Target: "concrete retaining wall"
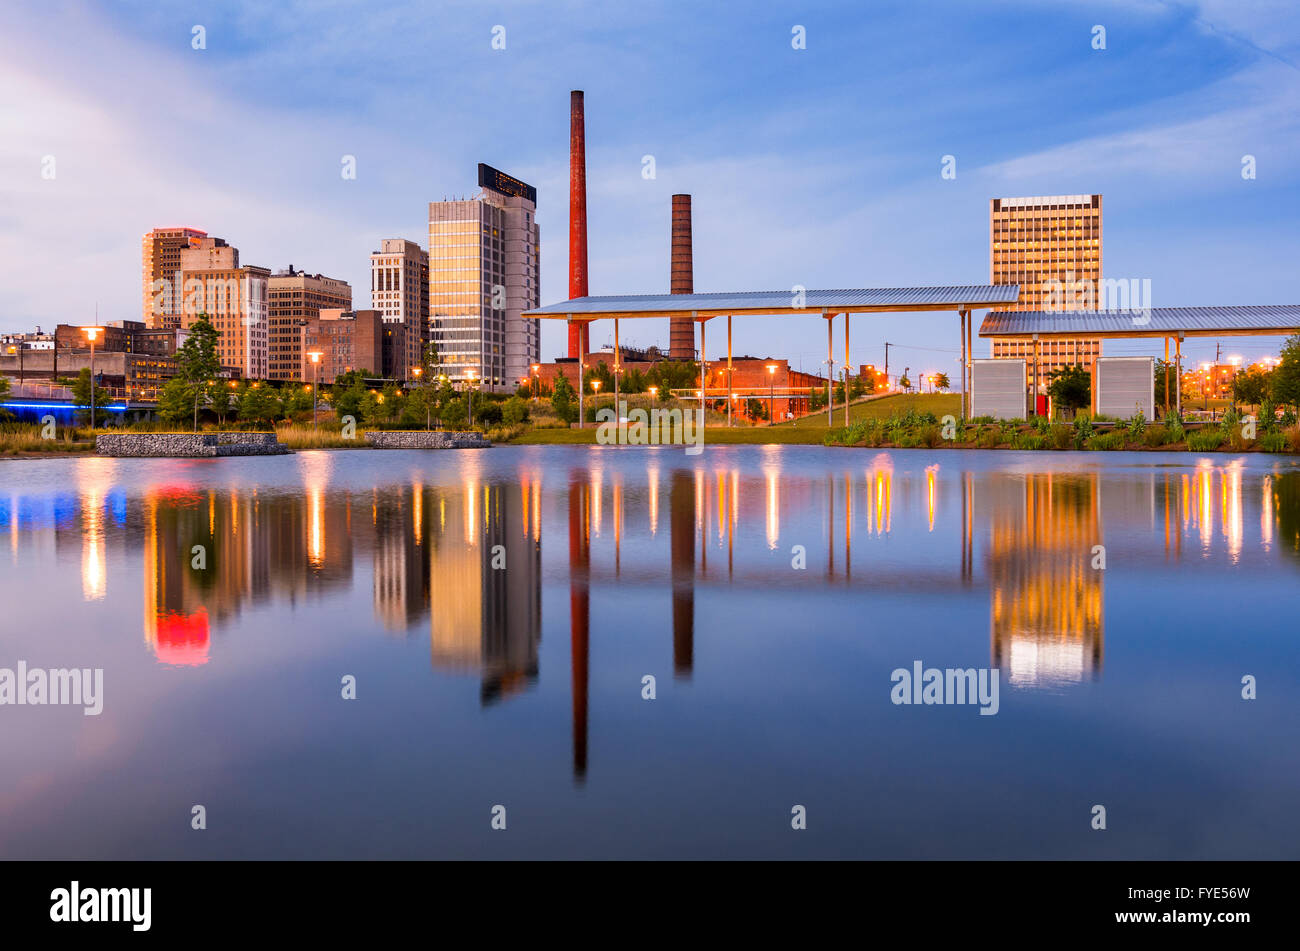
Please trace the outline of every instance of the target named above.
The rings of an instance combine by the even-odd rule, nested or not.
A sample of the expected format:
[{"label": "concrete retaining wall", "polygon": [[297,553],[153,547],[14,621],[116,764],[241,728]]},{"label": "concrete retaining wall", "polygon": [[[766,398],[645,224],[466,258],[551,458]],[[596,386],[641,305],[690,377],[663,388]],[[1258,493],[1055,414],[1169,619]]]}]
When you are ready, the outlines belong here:
[{"label": "concrete retaining wall", "polygon": [[370,431],[365,434],[365,439],[372,447],[380,449],[443,449],[488,448],[492,445],[482,434],[474,432],[389,431]]},{"label": "concrete retaining wall", "polygon": [[291,450],[279,443],[274,433],[227,433],[123,433],[103,434],[96,436],[96,451],[98,455],[117,457],[209,457],[247,455],[270,455],[287,453]]}]

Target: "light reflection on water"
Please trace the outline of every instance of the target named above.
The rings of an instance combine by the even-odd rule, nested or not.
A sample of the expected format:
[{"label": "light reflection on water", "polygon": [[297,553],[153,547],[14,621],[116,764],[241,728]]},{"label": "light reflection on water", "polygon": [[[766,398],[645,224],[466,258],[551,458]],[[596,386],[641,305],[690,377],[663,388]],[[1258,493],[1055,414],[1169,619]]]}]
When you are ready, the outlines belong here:
[{"label": "light reflection on water", "polygon": [[[611,855],[1273,855],[1279,840],[1258,833],[1261,818],[1297,829],[1280,802],[1298,787],[1294,745],[1277,748],[1273,706],[1244,711],[1235,683],[1260,670],[1277,696],[1297,687],[1294,630],[1300,527],[1300,468],[1263,457],[1221,458],[972,453],[876,452],[719,447],[697,459],[669,451],[518,449],[448,453],[303,453],[279,459],[188,462],[77,460],[8,463],[0,471],[0,534],[7,534],[11,568],[0,575],[0,599],[11,608],[0,664],[104,666],[107,688],[139,695],[86,722],[51,711],[0,709],[35,731],[20,742],[7,730],[0,754],[35,750],[32,771],[60,784],[59,805],[110,820],[123,833],[56,831],[52,801],[26,795],[22,769],[0,784],[4,855],[116,855],[497,854],[471,831],[410,832],[432,786],[469,810],[486,809],[475,775],[497,775],[509,757],[516,796],[545,802],[566,837],[520,834],[501,855]],[[242,810],[257,814],[339,764],[361,748],[381,777],[398,784],[392,829],[321,844],[362,805],[344,798],[298,829],[284,830],[265,817],[215,844],[143,830],[151,820],[124,798],[87,809],[91,790],[111,776],[128,791],[155,756],[238,785]],[[1047,750],[1080,754],[1065,770],[1123,786],[1135,807],[1198,827],[1197,795],[1239,795],[1267,813],[1274,799],[1237,788],[1229,749],[1274,769],[1279,815],[1249,815],[1232,834],[1199,832],[1186,847],[1154,833],[1100,852],[1059,816],[1061,789],[1033,761]],[[981,736],[963,710],[910,711],[887,704],[889,672],[918,658],[937,666],[997,666],[1011,695]],[[644,781],[644,770],[684,771],[683,791],[731,787],[737,830],[701,829]],[[1143,778],[1125,773],[1177,724],[1178,743],[1199,722],[1224,749],[1217,765],[1177,757]],[[781,797],[836,803],[836,841],[782,838]],[[362,666],[362,698],[407,708],[411,723],[348,721],[329,683]],[[274,716],[285,715],[300,732],[278,752],[286,761],[312,753],[304,773],[251,754]],[[200,720],[222,756],[209,756],[186,730],[157,723],[240,706],[251,716]],[[605,836],[583,818],[616,801],[649,824]],[[1015,829],[997,834],[925,818],[925,809],[956,817],[979,805]],[[288,685],[269,698],[240,685],[296,668],[324,671],[321,683]],[[430,735],[443,755],[398,781],[392,765]],[[996,776],[933,756],[966,747],[1007,768]],[[203,795],[153,767],[148,799]],[[136,771],[129,776],[81,751],[108,737]],[[926,824],[897,839],[876,827],[881,811]],[[1027,814],[1001,797],[1007,781],[1040,799]],[[1117,740],[1155,706],[1154,738]],[[659,673],[661,700],[641,707],[641,675]],[[875,773],[882,757],[926,790]],[[770,830],[759,817],[764,779],[774,791]],[[423,644],[423,675],[413,677],[413,651],[382,643]],[[553,754],[562,743],[569,784],[557,784]],[[1057,738],[1042,735],[1041,717],[1063,724]],[[1074,789],[1069,809],[1103,794]],[[73,553],[79,554],[79,588],[68,585]],[[650,709],[668,721],[657,737]]]}]

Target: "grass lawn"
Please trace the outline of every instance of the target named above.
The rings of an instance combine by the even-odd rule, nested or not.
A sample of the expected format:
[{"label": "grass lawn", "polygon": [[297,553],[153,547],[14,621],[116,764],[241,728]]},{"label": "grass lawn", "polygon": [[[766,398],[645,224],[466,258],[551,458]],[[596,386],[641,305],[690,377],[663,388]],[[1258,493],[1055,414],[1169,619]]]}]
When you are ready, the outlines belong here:
[{"label": "grass lawn", "polygon": [[[737,426],[729,429],[723,424],[706,426],[705,443],[717,445],[736,444],[804,444],[821,445],[828,430],[825,412],[770,426]],[[957,394],[896,394],[856,403],[850,406],[850,422],[870,417],[887,417],[894,413],[902,414],[910,409],[919,412],[929,411],[939,418],[946,414],[959,415],[961,396]],[[566,444],[579,445],[596,444],[596,425],[590,423],[586,429],[528,429],[510,443],[518,444],[559,445]],[[834,413],[834,428],[843,429],[843,407],[839,406]]]}]

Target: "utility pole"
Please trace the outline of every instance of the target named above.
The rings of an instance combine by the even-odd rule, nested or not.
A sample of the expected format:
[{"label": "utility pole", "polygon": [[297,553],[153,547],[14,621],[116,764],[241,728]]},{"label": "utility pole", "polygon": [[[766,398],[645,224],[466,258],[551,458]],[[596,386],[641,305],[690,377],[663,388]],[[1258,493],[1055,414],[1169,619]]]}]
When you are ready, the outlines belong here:
[{"label": "utility pole", "polygon": [[892,345],[888,342],[884,342],[885,352],[885,361],[884,365],[885,377],[885,383],[887,389],[889,386],[889,375],[888,371],[889,363],[889,347]]}]

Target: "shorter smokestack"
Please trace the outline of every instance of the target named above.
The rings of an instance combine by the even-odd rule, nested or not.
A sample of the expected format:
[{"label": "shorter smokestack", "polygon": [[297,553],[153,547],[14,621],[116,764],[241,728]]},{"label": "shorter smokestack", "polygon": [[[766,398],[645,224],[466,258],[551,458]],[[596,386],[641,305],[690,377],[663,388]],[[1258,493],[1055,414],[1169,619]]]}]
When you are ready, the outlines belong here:
[{"label": "shorter smokestack", "polygon": [[[693,294],[693,253],[691,196],[687,194],[672,195],[671,257],[670,294]],[[669,357],[675,360],[689,360],[694,358],[694,325],[690,316],[675,316],[670,318],[670,336]]]}]

